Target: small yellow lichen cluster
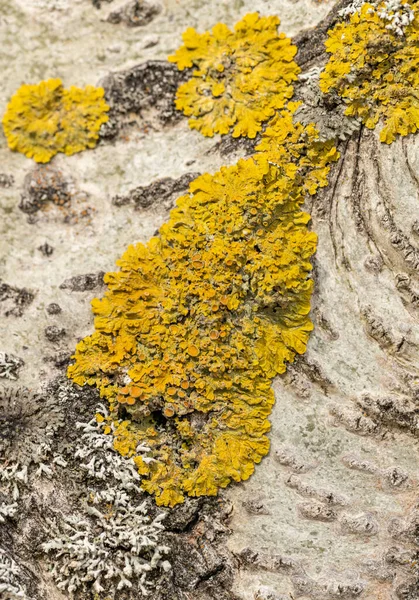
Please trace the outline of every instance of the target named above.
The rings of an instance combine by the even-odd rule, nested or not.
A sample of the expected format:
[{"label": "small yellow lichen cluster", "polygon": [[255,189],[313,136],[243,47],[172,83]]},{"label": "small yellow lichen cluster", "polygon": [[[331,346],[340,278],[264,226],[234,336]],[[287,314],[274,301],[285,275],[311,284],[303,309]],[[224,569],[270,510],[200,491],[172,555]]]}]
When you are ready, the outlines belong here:
[{"label": "small yellow lichen cluster", "polygon": [[321,90],[326,93],[336,91],[348,105],[346,111],[347,115],[361,118],[366,127],[373,129],[381,118],[385,122],[380,134],[381,141],[389,144],[394,141],[397,134],[404,135],[416,132],[419,127],[419,101],[417,93],[419,85],[419,7],[417,3],[407,0],[402,4],[410,8],[412,19],[406,26],[402,35],[388,25],[392,12],[383,14],[386,9],[386,3],[381,3],[377,7],[367,3],[351,16],[349,22],[339,23],[329,32],[326,49],[331,55],[320,80]]},{"label": "small yellow lichen cluster", "polygon": [[188,194],[180,198],[167,223],[160,228],[160,236],[129,248],[118,262],[119,271],[105,275],[109,290],[101,300],[93,300],[96,333],[78,343],[74,362],[67,373],[77,383],[95,385],[110,402],[110,419],[107,431],[115,435],[115,448],[124,455],[133,457],[142,476],[144,489],[156,496],[157,503],[172,506],[184,500],[184,496],[214,495],[231,481],[246,480],[268,450],[268,417],[275,399],[270,386],[273,377],[285,371],[287,362],[305,351],[312,324],[308,316],[312,289],[310,258],[316,249],[316,235],[308,230],[309,215],[300,210],[305,198],[327,184],[328,164],[339,156],[332,142],[320,143],[314,126],[294,125],[292,112],[297,105],[290,105],[290,109],[276,115],[263,135],[257,155],[211,175],[207,173],[193,181]]},{"label": "small yellow lichen cluster", "polygon": [[225,24],[219,23],[209,32],[200,34],[190,27],[183,35],[184,45],[168,60],[176,63],[180,71],[193,66],[192,78],[178,88],[176,107],[190,117],[190,128],[199,130],[204,136],[212,136],[216,133],[225,134],[232,130],[233,137],[246,136],[253,139],[262,127],[262,123],[274,115],[276,110],[284,108],[293,91],[292,82],[296,79],[300,70],[294,59],[297,49],[283,33],[278,34],[277,30],[280,20],[276,17],[259,17],[258,12],[247,15],[235,25],[233,33]]},{"label": "small yellow lichen cluster", "polygon": [[22,85],[12,98],[8,106],[2,122],[9,147],[13,150],[20,152],[40,163],[47,163],[56,153],[61,152],[70,155],[95,146],[97,142],[99,129],[108,119],[107,112],[109,108],[104,99],[104,89],[91,86],[81,89],[73,86],[65,90],[60,79],[51,79],[35,85]]}]

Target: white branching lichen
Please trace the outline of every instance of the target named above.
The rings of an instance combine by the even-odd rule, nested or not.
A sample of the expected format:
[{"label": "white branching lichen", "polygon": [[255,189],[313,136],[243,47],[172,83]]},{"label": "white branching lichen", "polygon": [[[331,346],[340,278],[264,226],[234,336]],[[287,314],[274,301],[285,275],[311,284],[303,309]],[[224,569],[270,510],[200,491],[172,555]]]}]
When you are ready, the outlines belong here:
[{"label": "white branching lichen", "polygon": [[133,588],[143,595],[147,595],[149,586],[148,575],[155,569],[170,570],[170,563],[163,557],[171,550],[159,542],[163,528],[162,521],[165,515],[161,513],[151,519],[148,513],[148,502],[143,500],[144,496],[139,487],[140,477],[132,460],[123,457],[113,449],[113,436],[104,434],[105,421],[101,421],[107,414],[106,409],[101,405],[94,420],[76,425],[83,432],[74,456],[80,460],[79,467],[84,470],[90,485],[88,489],[89,496],[81,505],[79,515],[64,516],[60,523],[50,521],[55,536],[43,544],[43,551],[53,554],[52,574],[59,588],[65,590],[71,594],[82,589],[90,588],[97,593],[105,591],[112,593],[127,588]]},{"label": "white branching lichen", "polygon": [[365,2],[367,0],[353,0],[353,2],[351,3],[346,7],[340,10],[338,14],[342,17],[347,17],[352,15],[359,11]]},{"label": "white branching lichen", "polygon": [[12,380],[16,380],[18,371],[23,365],[23,361],[19,358],[11,354],[0,352],[0,378],[8,379]]},{"label": "white branching lichen", "polygon": [[112,507],[113,512],[106,514],[92,506],[87,506],[86,511],[92,519],[84,519],[78,516],[70,516],[62,523],[59,535],[43,545],[45,552],[53,552],[54,560],[52,574],[59,588],[72,593],[83,587],[85,583],[91,583],[93,591],[98,593],[106,590],[104,586],[110,582],[115,591],[133,587],[134,579],[143,595],[147,595],[147,575],[157,567],[169,568],[169,563],[162,560],[164,555],[169,549],[158,544],[159,534],[163,528],[161,522],[163,514],[151,521],[147,515],[146,502],[137,507],[116,505]]},{"label": "white branching lichen", "polygon": [[21,494],[21,490],[25,487],[28,481],[28,470],[26,465],[22,467],[16,463],[6,466],[0,463],[0,524],[5,522],[7,519],[14,518],[18,512],[19,507],[18,500]]},{"label": "white branching lichen", "polygon": [[29,600],[24,585],[20,582],[21,577],[20,568],[10,555],[0,548],[0,598],[3,600]]},{"label": "white branching lichen", "polygon": [[[393,31],[400,36],[404,35],[404,29],[414,20],[414,14],[410,4],[401,0],[387,0],[383,2],[380,0],[370,0],[367,2],[376,8],[378,16],[383,20],[387,22],[386,29]],[[344,17],[349,17],[360,11],[363,5],[366,4],[367,0],[354,0],[350,5],[339,11],[339,16]]]},{"label": "white branching lichen", "polygon": [[0,505],[0,523],[4,523],[7,517],[14,517],[16,514],[18,507],[18,503],[16,502],[11,503],[13,504],[7,504],[6,502],[2,502]]},{"label": "white branching lichen", "polygon": [[21,466],[17,463],[12,464],[7,466],[0,464],[0,492],[14,503],[20,498],[20,487],[25,486],[28,481],[28,470],[27,466]]},{"label": "white branching lichen", "polygon": [[297,76],[300,81],[304,81],[315,80],[317,83],[322,70],[321,67],[315,66],[310,69],[306,71],[301,73]]},{"label": "white branching lichen", "polygon": [[81,468],[86,471],[90,478],[104,481],[114,480],[119,483],[118,490],[141,492],[139,485],[140,479],[137,468],[132,460],[127,460],[114,450],[113,445],[113,436],[104,434],[103,430],[107,424],[105,421],[98,422],[97,418],[106,417],[108,414],[104,406],[100,405],[97,412],[98,417],[93,419],[88,423],[77,423],[76,427],[83,432],[81,436],[81,442],[74,456],[81,459]]},{"label": "white branching lichen", "polygon": [[401,36],[404,35],[404,29],[414,20],[414,12],[409,4],[401,2],[401,0],[387,0],[381,5],[379,7],[377,12],[380,18],[388,22],[386,29],[393,31]]},{"label": "white branching lichen", "polygon": [[11,518],[15,516],[18,509],[18,505],[16,501],[10,504],[5,503],[7,502],[2,502],[0,505],[0,523],[6,522],[5,521],[7,517]]}]

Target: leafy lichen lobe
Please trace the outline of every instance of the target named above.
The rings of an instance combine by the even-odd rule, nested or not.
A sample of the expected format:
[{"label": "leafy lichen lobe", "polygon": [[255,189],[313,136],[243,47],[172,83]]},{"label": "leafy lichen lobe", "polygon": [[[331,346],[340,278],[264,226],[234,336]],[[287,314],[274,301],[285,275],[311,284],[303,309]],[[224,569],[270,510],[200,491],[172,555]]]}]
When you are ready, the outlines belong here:
[{"label": "leafy lichen lobe", "polygon": [[50,79],[35,85],[23,84],[10,100],[2,122],[9,147],[14,151],[20,152],[40,163],[47,163],[59,152],[70,155],[96,146],[101,125],[108,120],[107,112],[109,108],[104,100],[104,89],[87,86],[83,89],[72,86],[68,89],[64,88],[60,79]]},{"label": "leafy lichen lobe", "polygon": [[97,386],[110,403],[110,418],[107,431],[114,433],[115,447],[121,454],[134,457],[143,479],[143,488],[156,496],[156,503],[173,506],[186,496],[214,495],[232,481],[246,480],[269,449],[269,415],[274,404],[271,379],[286,370],[286,364],[305,351],[312,324],[308,316],[313,285],[310,258],[316,249],[316,235],[308,229],[309,215],[300,209],[306,197],[327,183],[328,164],[339,156],[332,143],[320,142],[315,127],[293,123],[294,104],[273,119],[262,138],[257,155],[211,175],[206,173],[191,183],[189,193],[180,197],[166,224],[148,243],[129,247],[117,264],[121,270],[104,276],[109,289],[102,299],[93,301],[95,332],[77,345],[74,364],[69,367],[69,376],[77,383]]},{"label": "leafy lichen lobe", "polygon": [[373,129],[381,119],[385,123],[380,132],[380,140],[388,144],[394,141],[397,134],[404,136],[417,131],[419,127],[419,103],[416,91],[419,84],[419,78],[417,66],[419,59],[419,9],[417,3],[407,0],[401,4],[407,16],[404,28],[390,26],[396,16],[393,11],[388,12],[387,3],[383,2],[375,6],[371,3],[363,4],[360,9],[352,14],[348,22],[340,22],[330,31],[325,50],[331,55],[320,80],[321,90],[326,93],[337,92],[347,104],[346,115],[360,118],[367,128]]},{"label": "leafy lichen lobe", "polygon": [[284,108],[293,93],[292,81],[296,80],[300,70],[294,59],[297,49],[285,34],[276,32],[280,21],[276,16],[261,17],[256,13],[250,13],[238,22],[232,31],[223,23],[216,24],[210,32],[198,33],[191,27],[183,34],[184,45],[168,60],[175,63],[180,70],[193,68],[192,77],[178,88],[176,107],[190,117],[189,124],[192,129],[196,129],[206,136],[212,136],[216,133],[225,134],[232,130],[233,137],[246,136],[253,139],[262,128],[262,124],[275,114],[276,110]]}]

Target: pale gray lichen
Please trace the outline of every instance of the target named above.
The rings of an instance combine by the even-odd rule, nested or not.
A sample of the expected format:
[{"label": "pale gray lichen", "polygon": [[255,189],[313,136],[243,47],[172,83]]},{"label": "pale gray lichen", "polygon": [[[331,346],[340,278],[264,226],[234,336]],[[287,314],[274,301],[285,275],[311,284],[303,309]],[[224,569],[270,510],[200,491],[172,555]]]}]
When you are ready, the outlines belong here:
[{"label": "pale gray lichen", "polygon": [[27,466],[21,467],[18,463],[14,463],[7,466],[0,464],[0,491],[2,495],[9,500],[3,504],[6,506],[13,506],[20,496],[20,488],[25,486],[28,481],[28,470]]},{"label": "pale gray lichen", "polygon": [[21,571],[18,565],[10,555],[0,547],[0,598],[3,600],[29,600],[25,587],[21,581]]},{"label": "pale gray lichen", "polygon": [[52,444],[54,434],[63,423],[63,416],[55,401],[49,398],[34,394],[23,388],[14,389],[8,388],[0,388],[0,523],[17,516],[19,508],[18,500],[28,484],[30,466],[36,477],[44,476],[51,477],[53,473],[51,468],[47,464],[52,458]]},{"label": "pale gray lichen", "polygon": [[299,75],[299,85],[296,86],[296,98],[303,101],[294,114],[294,122],[301,122],[304,126],[314,122],[319,132],[319,139],[323,141],[331,139],[344,140],[351,136],[355,131],[359,130],[361,123],[360,119],[349,117],[344,114],[345,106],[338,96],[326,95],[321,92],[319,85],[319,79],[321,71],[320,67],[315,67]]},{"label": "pale gray lichen", "polygon": [[378,7],[378,14],[380,18],[388,22],[386,29],[393,31],[399,35],[404,35],[404,29],[414,20],[414,13],[411,7],[408,3],[401,2],[401,0],[388,0]]},{"label": "pale gray lichen", "polygon": [[94,592],[103,592],[111,586],[113,592],[127,588],[132,588],[135,582],[143,596],[148,594],[147,575],[157,567],[170,568],[169,563],[161,559],[170,549],[159,544],[159,534],[163,528],[161,521],[163,514],[150,521],[147,512],[147,506],[144,501],[141,505],[134,507],[113,504],[113,513],[105,513],[92,506],[87,505],[86,510],[90,518],[77,515],[66,517],[58,530],[53,524],[57,536],[42,545],[44,550],[53,553],[53,566],[51,572],[59,588],[72,593],[90,583]]},{"label": "pale gray lichen", "polygon": [[24,365],[24,361],[18,357],[14,356],[13,354],[9,354],[4,352],[0,352],[0,378],[15,380],[18,378],[18,372],[20,368]]},{"label": "pale gray lichen", "polygon": [[[104,434],[105,421],[99,422],[94,417],[89,423],[77,423],[76,427],[82,431],[79,445],[75,453],[75,457],[81,459],[80,464],[80,468],[86,472],[88,477],[92,480],[109,481],[113,480],[118,483],[118,491],[130,492],[133,491],[141,495],[141,490],[139,486],[140,478],[138,471],[133,461],[125,458],[114,450],[113,445],[113,436]],[[99,405],[97,412],[97,416],[108,416],[108,412],[103,405]],[[107,486],[106,493],[112,493],[112,489]],[[107,501],[114,501],[110,497]],[[144,448],[145,451],[149,449]]]},{"label": "pale gray lichen", "polygon": [[113,436],[104,434],[107,412],[103,406],[99,406],[96,417],[87,423],[76,423],[82,433],[74,457],[79,460],[79,466],[85,473],[89,483],[87,499],[81,502],[78,514],[63,517],[61,521],[50,521],[53,537],[41,545],[44,551],[51,554],[52,574],[59,588],[73,594],[89,588],[97,593],[105,591],[113,594],[125,588],[134,590],[141,595],[147,595],[150,584],[148,577],[155,570],[170,570],[170,563],[163,558],[171,549],[162,544],[160,538],[164,528],[162,524],[164,512],[152,517],[149,513],[150,503],[144,497],[139,487],[140,477],[132,460],[123,457],[113,449]]},{"label": "pale gray lichen", "polygon": [[343,17],[349,17],[360,11],[363,5],[367,2],[377,8],[377,13],[380,18],[387,22],[386,29],[393,31],[398,35],[402,36],[406,27],[414,20],[414,12],[409,4],[400,0],[387,0],[383,2],[380,0],[354,0],[350,5],[339,11],[339,15]]},{"label": "pale gray lichen", "polygon": [[0,523],[4,523],[6,520],[6,518],[12,518],[15,516],[18,509],[18,503],[16,502],[9,504],[6,502],[2,502],[0,505]]},{"label": "pale gray lichen", "polygon": [[348,17],[354,14],[359,11],[365,2],[367,0],[353,0],[353,2],[339,11],[339,16],[344,17]]},{"label": "pale gray lichen", "polygon": [[20,466],[28,466],[32,464],[39,466],[49,458],[54,434],[64,423],[64,416],[57,401],[47,395],[35,394],[24,388],[14,389],[10,388],[0,388],[0,469],[7,462],[8,466],[15,465],[19,471]]}]

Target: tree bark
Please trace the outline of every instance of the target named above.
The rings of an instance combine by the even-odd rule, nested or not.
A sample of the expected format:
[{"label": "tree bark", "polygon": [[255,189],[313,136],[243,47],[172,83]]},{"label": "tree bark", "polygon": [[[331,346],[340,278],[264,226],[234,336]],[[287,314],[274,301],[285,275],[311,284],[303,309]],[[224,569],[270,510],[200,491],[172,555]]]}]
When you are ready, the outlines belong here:
[{"label": "tree bark", "polygon": [[[57,157],[49,167],[34,167],[29,159],[9,151],[3,135],[0,147],[0,314],[2,334],[0,341],[0,459],[0,506],[15,506],[0,525],[0,597],[58,600],[72,597],[70,590],[59,590],[50,568],[61,561],[40,548],[67,517],[82,514],[90,491],[117,489],[114,479],[93,485],[86,476],[86,460],[76,455],[81,443],[80,423],[89,423],[100,401],[95,391],[72,385],[64,375],[76,343],[93,330],[90,301],[103,293],[103,277],[129,244],[147,241],[166,219],[176,199],[198,173],[211,172],[252,152],[254,144],[242,140],[205,138],[187,128],[187,120],[174,109],[174,95],[182,75],[164,59],[178,47],[182,30],[191,25],[202,31],[221,20],[231,26],[247,12],[279,15],[282,28],[298,47],[297,60],[304,74],[325,64],[325,36],[348,1],[283,0],[244,2],[168,0],[147,6],[144,14],[130,2],[77,0],[1,0],[0,30],[3,36],[1,111],[19,85],[60,75],[67,86],[103,83],[111,106],[111,118],[96,149],[70,157]],[[271,451],[248,481],[228,487],[217,499],[192,499],[172,510],[159,510],[146,498],[148,515],[166,512],[160,543],[170,548],[165,559],[150,575],[149,597],[158,600],[330,600],[341,598],[412,600],[419,599],[417,560],[419,555],[418,453],[419,409],[419,295],[419,136],[411,135],[388,146],[379,142],[378,134],[361,126],[350,132],[338,107],[308,103],[304,119],[318,118],[325,130],[341,133],[341,159],[332,167],[329,184],[306,207],[319,241],[314,263],[315,291],[312,304],[313,332],[306,352],[274,384],[276,403],[271,416]],[[109,596],[120,600],[142,597],[136,583]],[[304,98],[313,92],[309,77],[296,84],[296,97]],[[95,600],[109,597],[84,587],[74,597]],[[12,465],[27,466],[27,477],[10,476]]]}]

